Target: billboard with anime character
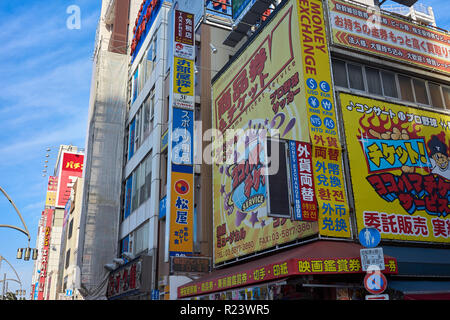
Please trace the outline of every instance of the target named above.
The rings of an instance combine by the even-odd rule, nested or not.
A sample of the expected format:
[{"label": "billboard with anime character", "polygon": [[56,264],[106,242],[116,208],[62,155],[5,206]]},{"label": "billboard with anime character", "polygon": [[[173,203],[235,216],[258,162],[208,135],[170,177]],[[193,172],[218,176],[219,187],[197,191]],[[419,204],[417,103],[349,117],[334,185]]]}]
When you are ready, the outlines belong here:
[{"label": "billboard with anime character", "polygon": [[343,116],[358,227],[358,231],[366,227],[375,227],[380,231],[383,239],[390,239],[431,242],[450,242],[450,211],[449,207],[450,187],[450,170],[448,149],[450,141],[450,116],[436,112],[432,112],[348,94],[340,93],[340,98]]}]

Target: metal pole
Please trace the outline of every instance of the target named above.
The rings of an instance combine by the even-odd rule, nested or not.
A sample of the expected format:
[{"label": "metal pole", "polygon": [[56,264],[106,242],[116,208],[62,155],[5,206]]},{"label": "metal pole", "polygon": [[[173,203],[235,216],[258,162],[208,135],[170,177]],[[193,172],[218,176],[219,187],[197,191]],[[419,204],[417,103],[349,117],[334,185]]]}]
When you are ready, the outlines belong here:
[{"label": "metal pole", "polygon": [[5,291],[6,277],[6,273],[4,273],[3,285],[2,290],[2,300],[5,300]]}]

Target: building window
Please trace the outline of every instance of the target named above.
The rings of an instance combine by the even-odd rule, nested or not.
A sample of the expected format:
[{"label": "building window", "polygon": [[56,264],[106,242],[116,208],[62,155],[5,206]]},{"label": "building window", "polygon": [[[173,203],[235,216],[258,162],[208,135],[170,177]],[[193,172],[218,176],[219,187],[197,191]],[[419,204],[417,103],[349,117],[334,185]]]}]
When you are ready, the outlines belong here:
[{"label": "building window", "polygon": [[437,108],[444,109],[444,107],[441,93],[441,89],[439,85],[429,82],[428,85],[429,90],[430,94],[431,102],[432,106]]},{"label": "building window", "polygon": [[333,65],[332,63],[333,68],[333,72],[334,84],[337,86],[348,88],[347,77],[346,66],[344,61],[338,60],[333,60]]},{"label": "building window", "polygon": [[373,68],[365,67],[368,90],[369,92],[375,94],[382,95],[382,86],[381,81],[380,74],[379,70]]},{"label": "building window", "polygon": [[389,72],[381,71],[382,80],[384,95],[390,97],[398,98],[398,94],[396,81],[395,78],[395,74]]},{"label": "building window", "polygon": [[134,244],[133,253],[137,255],[147,249],[148,249],[149,235],[149,224],[150,223],[146,222],[134,231]]},{"label": "building window", "polygon": [[382,70],[372,67],[359,65],[341,60],[332,59],[333,74],[335,86],[360,90],[382,97],[390,97],[405,101],[411,102],[434,107],[440,109],[450,108],[450,88],[425,80]]},{"label": "building window", "polygon": [[68,239],[71,239],[72,235],[73,227],[73,220],[75,219],[72,219],[69,224],[68,235]]},{"label": "building window", "polygon": [[448,87],[442,87],[443,91],[443,93],[445,104],[447,109],[450,109],[450,88]]},{"label": "building window", "polygon": [[358,65],[351,64],[347,64],[348,69],[348,73],[350,88],[365,91],[364,82],[362,71],[362,67]]},{"label": "building window", "polygon": [[69,265],[70,261],[70,249],[68,249],[66,253],[65,264],[65,269],[67,269]]},{"label": "building window", "polygon": [[426,88],[425,81],[417,79],[413,79],[413,83],[416,100],[416,102],[427,105],[429,104],[428,100],[428,96]]}]

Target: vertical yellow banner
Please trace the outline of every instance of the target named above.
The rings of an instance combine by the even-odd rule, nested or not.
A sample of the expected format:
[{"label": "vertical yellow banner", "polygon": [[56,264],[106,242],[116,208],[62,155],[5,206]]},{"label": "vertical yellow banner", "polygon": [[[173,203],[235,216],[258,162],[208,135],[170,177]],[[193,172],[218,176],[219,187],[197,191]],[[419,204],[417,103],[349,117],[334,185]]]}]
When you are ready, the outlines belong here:
[{"label": "vertical yellow banner", "polygon": [[323,13],[324,9],[321,0],[298,0],[298,8],[299,26],[303,64],[303,79],[311,142],[313,146],[313,160],[315,187],[319,210],[319,231],[321,235],[337,237],[351,237],[348,205],[346,200],[342,167],[341,145],[339,140],[334,101],[334,93],[332,84],[330,60]]},{"label": "vertical yellow banner", "polygon": [[193,183],[193,173],[177,172],[172,170],[172,178],[170,208],[170,234],[169,251],[173,254],[193,253],[193,218],[194,212]]}]

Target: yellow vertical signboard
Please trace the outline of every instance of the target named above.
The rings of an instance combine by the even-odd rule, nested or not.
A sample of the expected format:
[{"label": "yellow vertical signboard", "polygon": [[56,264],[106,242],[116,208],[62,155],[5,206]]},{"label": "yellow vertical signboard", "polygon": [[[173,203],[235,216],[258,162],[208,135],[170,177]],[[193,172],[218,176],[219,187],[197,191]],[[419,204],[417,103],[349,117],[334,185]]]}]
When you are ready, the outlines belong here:
[{"label": "yellow vertical signboard", "polygon": [[341,145],[339,140],[333,89],[331,75],[330,59],[323,13],[323,5],[321,0],[297,0],[298,18],[303,66],[303,80],[305,92],[305,105],[307,109],[309,130],[313,152],[312,156],[314,167],[314,179],[319,211],[319,233],[324,236],[341,237],[350,237],[351,233],[348,205],[346,200],[342,165]]},{"label": "yellow vertical signboard", "polygon": [[171,183],[170,216],[170,238],[169,249],[172,254],[183,254],[192,252],[193,244],[193,218],[194,212],[193,189],[193,174],[189,172],[178,172],[172,171]]}]

